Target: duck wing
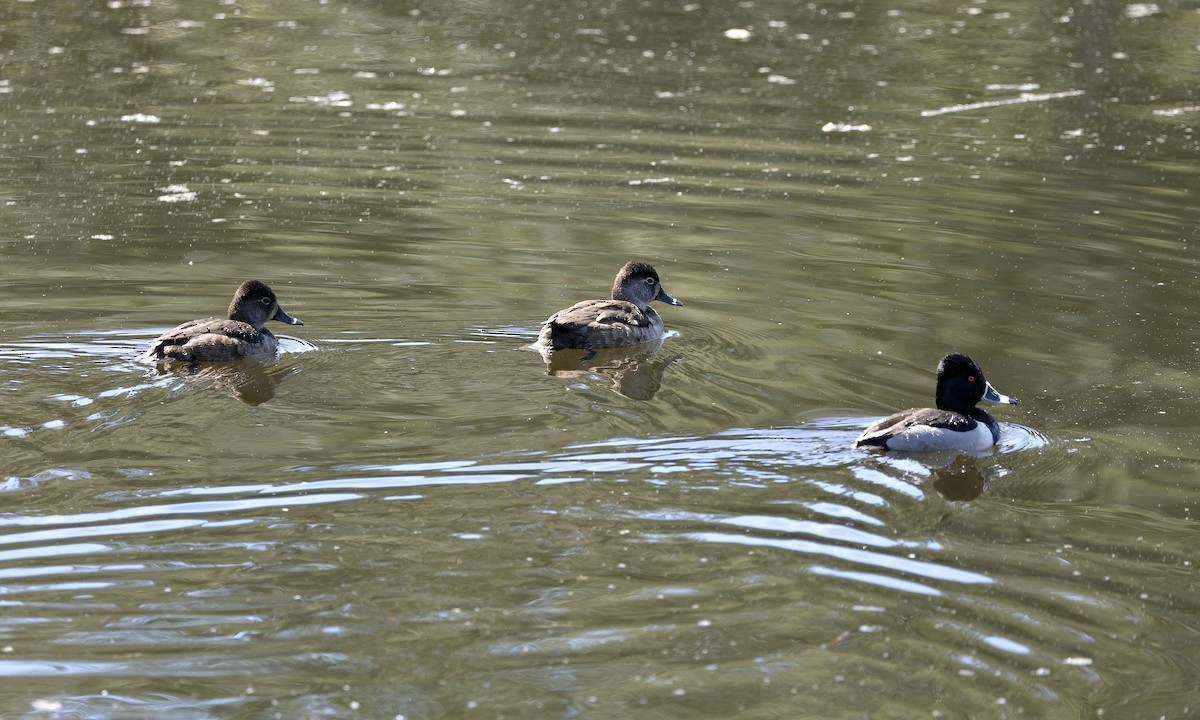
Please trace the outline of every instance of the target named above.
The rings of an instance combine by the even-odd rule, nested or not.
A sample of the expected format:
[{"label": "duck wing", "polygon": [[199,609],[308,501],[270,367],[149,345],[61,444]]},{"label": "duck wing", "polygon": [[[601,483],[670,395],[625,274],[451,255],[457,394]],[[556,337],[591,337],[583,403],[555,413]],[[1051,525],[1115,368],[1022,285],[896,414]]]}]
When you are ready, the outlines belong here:
[{"label": "duck wing", "polygon": [[651,323],[649,317],[634,304],[626,301],[606,299],[585,301],[576,304],[551,316],[544,324],[552,324],[563,328],[594,326],[604,327],[616,324],[622,324],[634,327],[649,327]]},{"label": "duck wing", "polygon": [[933,408],[914,408],[893,414],[874,423],[865,430],[855,441],[855,447],[873,446],[885,447],[889,438],[912,427],[919,426],[957,431],[970,431],[975,425],[977,421],[959,413]]},{"label": "duck wing", "polygon": [[556,348],[610,347],[641,342],[653,326],[652,318],[632,303],[619,300],[606,299],[580,302],[549,317],[543,324],[542,336],[543,342]]},{"label": "duck wing", "polygon": [[204,343],[216,343],[238,345],[243,343],[256,344],[262,341],[263,332],[244,322],[224,318],[206,318],[186,322],[164,333],[154,340],[143,357],[148,360],[157,361],[172,359],[184,361],[196,360],[189,345]]}]

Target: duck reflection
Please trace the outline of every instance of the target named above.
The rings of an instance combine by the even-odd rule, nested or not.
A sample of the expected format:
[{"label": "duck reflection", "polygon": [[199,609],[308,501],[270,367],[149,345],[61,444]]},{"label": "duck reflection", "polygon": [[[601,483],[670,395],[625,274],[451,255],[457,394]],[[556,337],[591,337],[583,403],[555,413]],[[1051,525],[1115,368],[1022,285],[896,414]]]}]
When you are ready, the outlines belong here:
[{"label": "duck reflection", "polygon": [[627,347],[587,350],[577,349],[539,350],[547,366],[547,375],[563,378],[590,376],[601,376],[612,381],[612,390],[625,397],[638,400],[651,400],[660,388],[666,368],[681,358],[677,355],[655,355],[664,342],[660,340]]},{"label": "duck reflection", "polygon": [[984,465],[979,458],[971,456],[961,456],[945,467],[935,469],[932,474],[934,487],[943,498],[950,501],[971,501],[981,496],[990,482],[1001,474],[1001,469],[994,465]]},{"label": "duck reflection", "polygon": [[982,495],[991,481],[1005,474],[1004,469],[989,461],[991,453],[977,454],[951,451],[916,453],[894,453],[887,458],[886,467],[895,473],[890,473],[908,482],[924,485],[932,481],[932,485],[943,498],[950,501],[971,501]]},{"label": "duck reflection", "polygon": [[302,366],[291,365],[279,366],[273,358],[265,359],[248,358],[229,362],[200,364],[172,362],[158,365],[156,371],[158,375],[174,375],[185,378],[190,383],[210,386],[221,390],[249,405],[256,406],[273,398],[278,384],[285,378],[302,370]]}]

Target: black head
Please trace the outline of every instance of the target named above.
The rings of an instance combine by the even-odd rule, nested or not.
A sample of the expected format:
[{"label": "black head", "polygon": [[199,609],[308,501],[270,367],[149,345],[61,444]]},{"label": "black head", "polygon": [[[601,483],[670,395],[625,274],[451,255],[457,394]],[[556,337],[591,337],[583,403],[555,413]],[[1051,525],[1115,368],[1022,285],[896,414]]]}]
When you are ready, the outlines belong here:
[{"label": "black head", "polygon": [[657,300],[681,307],[683,302],[672,297],[663,290],[658,274],[652,266],[644,262],[632,261],[625,264],[617,275],[612,291],[612,299],[632,302],[645,310],[651,301]]},{"label": "black head", "polygon": [[967,414],[983,399],[1004,404],[1017,404],[1017,400],[1000,394],[987,381],[978,365],[967,355],[959,353],[951,353],[942,358],[937,369],[936,406],[940,409]]}]

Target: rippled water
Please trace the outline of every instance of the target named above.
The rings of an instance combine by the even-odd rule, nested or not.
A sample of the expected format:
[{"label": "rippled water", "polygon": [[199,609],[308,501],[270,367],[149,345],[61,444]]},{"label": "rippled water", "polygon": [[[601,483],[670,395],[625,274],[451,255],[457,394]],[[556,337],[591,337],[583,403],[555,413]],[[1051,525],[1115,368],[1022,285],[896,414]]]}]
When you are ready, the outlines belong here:
[{"label": "rippled water", "polygon": [[[1200,704],[1194,508],[1200,477],[1197,381],[1195,57],[1200,16],[1192,6],[1094,3],[1076,6],[738,3],[166,3],[117,1],[58,7],[21,2],[0,10],[3,284],[0,293],[0,579],[0,716],[82,718],[820,717],[825,718],[1189,717]],[[931,401],[935,364],[949,350],[969,352],[1017,406],[996,407],[1003,441],[981,456],[894,455],[850,449],[858,430],[887,412]],[[621,263],[650,260],[682,307],[660,308],[669,332],[660,346],[546,361],[528,348],[550,312],[607,291]],[[305,326],[286,328],[278,359],[165,372],[133,360],[156,334],[188,318],[219,314],[244,278],[262,277]]]}]

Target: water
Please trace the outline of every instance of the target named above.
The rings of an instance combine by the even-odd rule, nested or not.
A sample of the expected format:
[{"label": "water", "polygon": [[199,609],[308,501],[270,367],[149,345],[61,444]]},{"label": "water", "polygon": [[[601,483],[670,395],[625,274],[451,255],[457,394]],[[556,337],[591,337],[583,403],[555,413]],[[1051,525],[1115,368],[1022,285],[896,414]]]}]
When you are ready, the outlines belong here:
[{"label": "water", "polygon": [[[1077,6],[739,3],[90,3],[64,8],[21,2],[0,9],[3,289],[0,293],[0,489],[0,716],[86,718],[814,717],[829,718],[1188,717],[1199,703],[1194,545],[1200,458],[1192,438],[1198,413],[1196,273],[1195,7],[1094,2]],[[1005,426],[1000,447],[980,457],[902,457],[850,450],[856,432],[883,413],[931,401],[935,363],[950,349],[971,353],[997,389],[1022,401],[993,411]],[[622,262],[649,260],[684,307],[660,307],[669,331],[662,346],[551,367],[527,347],[550,312],[607,291]],[[220,313],[246,277],[262,277],[304,326],[287,328],[277,360],[163,373],[132,360],[154,335],[186,319]]]}]

